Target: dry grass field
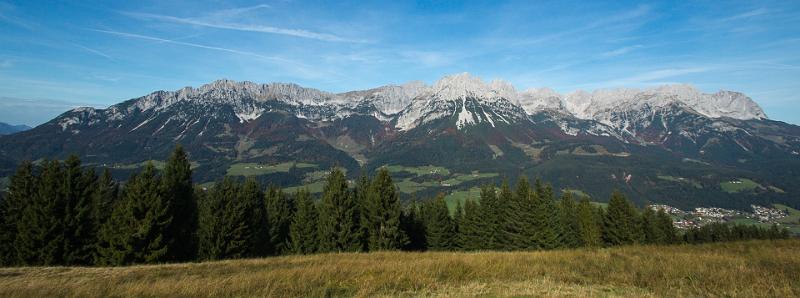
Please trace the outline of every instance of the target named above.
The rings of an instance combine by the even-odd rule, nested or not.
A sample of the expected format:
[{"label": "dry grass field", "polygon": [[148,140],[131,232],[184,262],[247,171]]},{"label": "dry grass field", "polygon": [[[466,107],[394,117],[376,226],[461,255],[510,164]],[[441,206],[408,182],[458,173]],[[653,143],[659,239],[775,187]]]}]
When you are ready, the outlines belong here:
[{"label": "dry grass field", "polygon": [[318,297],[323,296],[444,296],[453,297],[476,296],[628,296],[639,297],[662,296],[680,296],[800,297],[800,240],[792,240],[721,243],[693,246],[635,246],[604,249],[588,249],[533,252],[438,252],[410,253],[404,252],[328,254],[195,263],[104,268],[61,267],[13,268],[0,268],[0,297],[182,297],[205,296],[213,297],[290,296]]}]

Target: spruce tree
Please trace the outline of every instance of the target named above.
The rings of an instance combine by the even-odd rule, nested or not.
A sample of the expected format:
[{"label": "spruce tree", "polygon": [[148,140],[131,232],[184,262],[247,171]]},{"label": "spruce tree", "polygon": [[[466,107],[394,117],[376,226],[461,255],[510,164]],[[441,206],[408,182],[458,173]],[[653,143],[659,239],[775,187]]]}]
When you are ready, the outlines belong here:
[{"label": "spruce tree", "polygon": [[483,220],[485,224],[478,226],[476,232],[482,240],[479,249],[496,250],[504,249],[502,233],[503,212],[504,214],[506,204],[498,198],[494,184],[486,184],[481,187],[479,210],[478,212]]},{"label": "spruce tree", "polygon": [[207,260],[214,260],[232,258],[239,258],[245,256],[247,251],[247,244],[250,233],[245,215],[244,204],[240,204],[241,185],[226,176],[222,181],[217,182],[207,194],[202,195],[199,203],[198,252],[200,259]]},{"label": "spruce tree", "polygon": [[597,219],[602,217],[597,215],[598,211],[596,209],[591,203],[588,198],[583,197],[577,207],[578,235],[579,245],[590,247],[597,247],[602,245],[602,238],[601,227],[602,221]]},{"label": "spruce tree", "polygon": [[77,156],[72,155],[65,161],[64,182],[63,188],[65,201],[64,220],[64,264],[87,265],[92,264],[95,254],[97,230],[92,217],[94,213],[94,205],[92,201],[92,194],[95,190],[97,179],[93,169],[88,169],[84,171],[81,167],[81,163]]},{"label": "spruce tree", "polygon": [[504,250],[513,250],[520,241],[519,228],[521,225],[518,221],[521,215],[520,207],[511,191],[507,180],[504,180],[501,185],[499,194],[497,197],[497,202],[498,210],[488,210],[496,216],[497,224],[497,248]]},{"label": "spruce tree", "polygon": [[673,244],[678,242],[678,238],[677,231],[673,224],[673,221],[670,215],[665,212],[664,209],[659,209],[656,215],[656,225],[660,232],[663,237],[660,243],[665,244]]},{"label": "spruce tree", "polygon": [[93,252],[92,260],[94,264],[100,264],[104,263],[100,252],[107,243],[103,243],[102,228],[110,220],[112,213],[116,206],[119,190],[119,186],[113,179],[109,170],[106,168],[98,179],[92,195],[93,212],[92,217],[92,221],[96,235],[95,236],[95,245]]},{"label": "spruce tree", "polygon": [[605,218],[607,213],[605,208],[602,206],[596,206],[594,209],[594,218],[596,223],[598,223],[597,227],[600,234],[601,244],[605,246],[605,236],[604,236],[606,232],[605,222]]},{"label": "spruce tree", "polygon": [[537,237],[539,233],[539,221],[535,216],[537,199],[532,192],[527,178],[524,176],[519,176],[515,193],[511,194],[505,181],[501,189],[501,199],[507,202],[507,208],[505,208],[503,230],[505,249],[511,250],[534,249],[539,248]]},{"label": "spruce tree", "polygon": [[454,249],[462,250],[464,248],[463,239],[460,235],[461,233],[461,227],[463,223],[464,217],[464,211],[462,206],[461,201],[456,201],[456,205],[453,213],[454,235],[455,233],[454,240]]},{"label": "spruce tree", "polygon": [[369,188],[364,206],[362,215],[363,217],[362,222],[368,233],[368,247],[370,251],[389,250],[396,250],[401,248],[406,244],[408,240],[407,236],[400,226],[401,209],[399,195],[386,167],[379,169]]},{"label": "spruce tree", "polygon": [[462,249],[470,251],[475,250],[487,249],[485,241],[488,238],[485,232],[487,229],[487,225],[486,221],[483,217],[481,210],[481,206],[473,200],[467,200],[464,205],[463,212],[463,216],[458,227],[458,232],[459,242]]},{"label": "spruce tree", "polygon": [[636,243],[641,235],[636,219],[638,215],[632,204],[618,191],[614,191],[608,204],[607,210],[604,217],[603,236],[605,243],[612,246],[617,245],[623,245]]},{"label": "spruce tree", "polygon": [[356,208],[354,217],[358,219],[359,231],[361,246],[360,250],[365,251],[369,250],[369,233],[368,226],[365,221],[368,207],[368,196],[371,189],[372,182],[366,174],[366,170],[361,168],[361,174],[356,182],[351,194],[357,207]]},{"label": "spruce tree", "polygon": [[403,248],[404,250],[415,251],[419,251],[424,250],[427,245],[426,243],[424,221],[421,214],[420,206],[416,199],[417,198],[412,198],[410,203],[404,209],[403,215],[401,218],[401,229],[408,235],[409,240]]},{"label": "spruce tree", "polygon": [[665,237],[662,233],[661,229],[657,225],[657,221],[655,212],[651,208],[647,207],[643,211],[641,215],[640,226],[641,231],[642,235],[642,242],[646,244],[659,244],[663,243]]},{"label": "spruce tree", "polygon": [[222,181],[218,181],[212,186],[207,188],[207,190],[195,189],[195,196],[197,200],[198,208],[198,227],[196,232],[198,241],[197,244],[198,250],[197,255],[199,260],[207,260],[216,259],[220,254],[221,248],[219,244],[218,238],[221,219],[218,212],[222,206],[220,200],[212,200],[211,194],[215,192]]},{"label": "spruce tree", "polygon": [[289,231],[294,211],[294,205],[290,197],[285,194],[279,187],[274,186],[270,186],[267,191],[265,196],[266,218],[269,239],[268,241],[271,253],[274,255],[280,255],[290,252],[290,246]]},{"label": "spruce tree", "polygon": [[559,223],[558,210],[553,197],[553,191],[550,185],[543,185],[538,178],[535,184],[534,208],[533,215],[535,232],[534,240],[537,248],[544,249],[552,249],[561,246],[559,239],[559,235],[561,231],[561,227]]},{"label": "spruce tree", "polygon": [[0,266],[8,266],[17,264],[17,249],[14,243],[18,233],[18,226],[21,220],[23,212],[33,199],[36,189],[37,179],[33,172],[33,166],[31,162],[23,161],[18,167],[15,173],[10,179],[9,189],[7,195],[3,197],[0,203]]},{"label": "spruce tree", "polygon": [[267,216],[267,212],[264,200],[265,196],[261,189],[261,187],[256,180],[252,178],[248,178],[244,182],[240,189],[238,196],[239,202],[243,210],[246,226],[247,224],[246,247],[244,256],[250,257],[267,256],[270,250],[269,225]]},{"label": "spruce tree", "polygon": [[316,252],[318,248],[317,229],[317,211],[315,203],[307,190],[298,190],[295,194],[296,210],[290,229],[291,249],[293,253],[300,254],[310,254]]},{"label": "spruce tree", "polygon": [[115,207],[110,219],[101,229],[101,247],[98,252],[101,257],[101,264],[114,265],[122,265],[140,263],[154,263],[168,261],[168,243],[165,236],[171,223],[172,219],[168,204],[164,201],[159,190],[160,182],[152,163],[147,163],[140,173],[132,175],[125,186],[119,202]]},{"label": "spruce tree", "polygon": [[425,219],[425,226],[427,245],[427,250],[439,251],[450,250],[454,248],[456,234],[453,221],[449,214],[449,211],[443,194],[439,194],[435,199],[426,202],[423,209],[423,216]]},{"label": "spruce tree", "polygon": [[198,249],[201,259],[219,259],[261,256],[265,254],[267,243],[265,225],[263,195],[257,182],[252,179],[248,179],[242,184],[227,177],[220,182],[206,195],[199,192],[195,196],[201,196],[199,212]]},{"label": "spruce tree", "polygon": [[63,260],[65,244],[64,214],[66,202],[64,195],[64,172],[61,164],[58,160],[43,161],[43,169],[37,182],[33,196],[29,203],[24,209],[21,217],[17,224],[18,230],[14,245],[17,251],[18,264],[25,265],[54,265],[63,264]]},{"label": "spruce tree", "polygon": [[161,194],[170,213],[172,220],[167,230],[164,241],[168,244],[167,259],[175,261],[187,261],[195,258],[197,241],[196,235],[197,223],[197,203],[194,195],[191,166],[183,147],[179,144],[174,149],[165,166],[161,181]]},{"label": "spruce tree", "polygon": [[563,246],[571,248],[577,247],[581,245],[581,241],[579,237],[579,226],[578,209],[576,204],[569,192],[563,192],[560,201],[558,205],[559,219],[561,231],[559,239],[560,242]]},{"label": "spruce tree", "polygon": [[322,252],[331,252],[358,251],[362,249],[361,229],[357,215],[357,205],[354,198],[348,190],[347,183],[343,172],[339,168],[334,168],[329,175],[325,184],[319,208],[319,216],[318,231],[320,250]]},{"label": "spruce tree", "polygon": [[92,194],[93,209],[94,213],[92,216],[94,224],[98,228],[104,224],[110,217],[115,205],[119,191],[119,185],[114,181],[109,169],[105,168],[99,178]]}]

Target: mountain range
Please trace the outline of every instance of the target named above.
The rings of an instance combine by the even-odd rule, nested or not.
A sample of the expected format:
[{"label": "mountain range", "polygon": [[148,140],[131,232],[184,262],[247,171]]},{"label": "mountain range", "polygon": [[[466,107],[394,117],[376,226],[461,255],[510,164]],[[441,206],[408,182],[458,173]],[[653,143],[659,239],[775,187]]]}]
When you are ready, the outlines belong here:
[{"label": "mountain range", "polygon": [[23,131],[30,129],[30,127],[26,125],[13,125],[2,122],[0,122],[0,136],[5,135],[11,134]]},{"label": "mountain range", "polygon": [[332,93],[285,83],[261,84],[220,80],[195,88],[188,87],[173,91],[159,91],[102,109],[76,108],[30,130],[0,137],[0,176],[9,176],[19,161],[61,158],[74,152],[90,165],[107,166],[123,178],[146,161],[164,161],[177,142],[185,146],[195,164],[195,181],[202,183],[214,181],[225,175],[248,176],[287,187],[319,183],[322,172],[336,165],[345,168],[350,178],[382,166],[390,166],[404,196],[465,192],[480,184],[525,175],[549,181],[559,190],[590,196],[601,202],[615,188],[627,193],[638,202],[664,203],[684,208],[713,205],[747,209],[751,203],[779,202],[794,206],[800,205],[800,127],[769,119],[757,103],[742,93],[723,90],[709,95],[689,85],[670,85],[644,89],[611,89],[563,94],[544,88],[517,91],[511,84],[498,80],[487,82],[466,73],[447,76],[431,85],[418,82],[340,93]]}]

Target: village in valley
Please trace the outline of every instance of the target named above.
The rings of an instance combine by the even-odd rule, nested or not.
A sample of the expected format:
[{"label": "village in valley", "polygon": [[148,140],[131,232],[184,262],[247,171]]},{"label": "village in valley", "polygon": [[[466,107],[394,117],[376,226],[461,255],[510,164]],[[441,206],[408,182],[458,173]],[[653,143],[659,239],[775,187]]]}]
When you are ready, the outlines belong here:
[{"label": "village in valley", "polygon": [[770,207],[755,205],[751,205],[751,212],[713,207],[698,207],[690,211],[685,211],[671,206],[659,204],[648,205],[648,207],[656,211],[662,209],[673,217],[675,227],[683,230],[702,226],[713,223],[751,224],[760,225],[773,225],[784,226],[795,234],[800,233],[800,211],[787,206],[776,204]]}]

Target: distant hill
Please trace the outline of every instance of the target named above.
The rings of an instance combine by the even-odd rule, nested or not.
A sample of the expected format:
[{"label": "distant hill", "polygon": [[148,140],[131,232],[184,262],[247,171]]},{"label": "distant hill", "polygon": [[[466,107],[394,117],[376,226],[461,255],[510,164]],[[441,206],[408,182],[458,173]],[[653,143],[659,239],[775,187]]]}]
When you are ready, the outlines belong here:
[{"label": "distant hill", "polygon": [[32,128],[26,125],[13,125],[2,122],[0,122],[0,135],[6,135],[15,133],[28,130]]}]

